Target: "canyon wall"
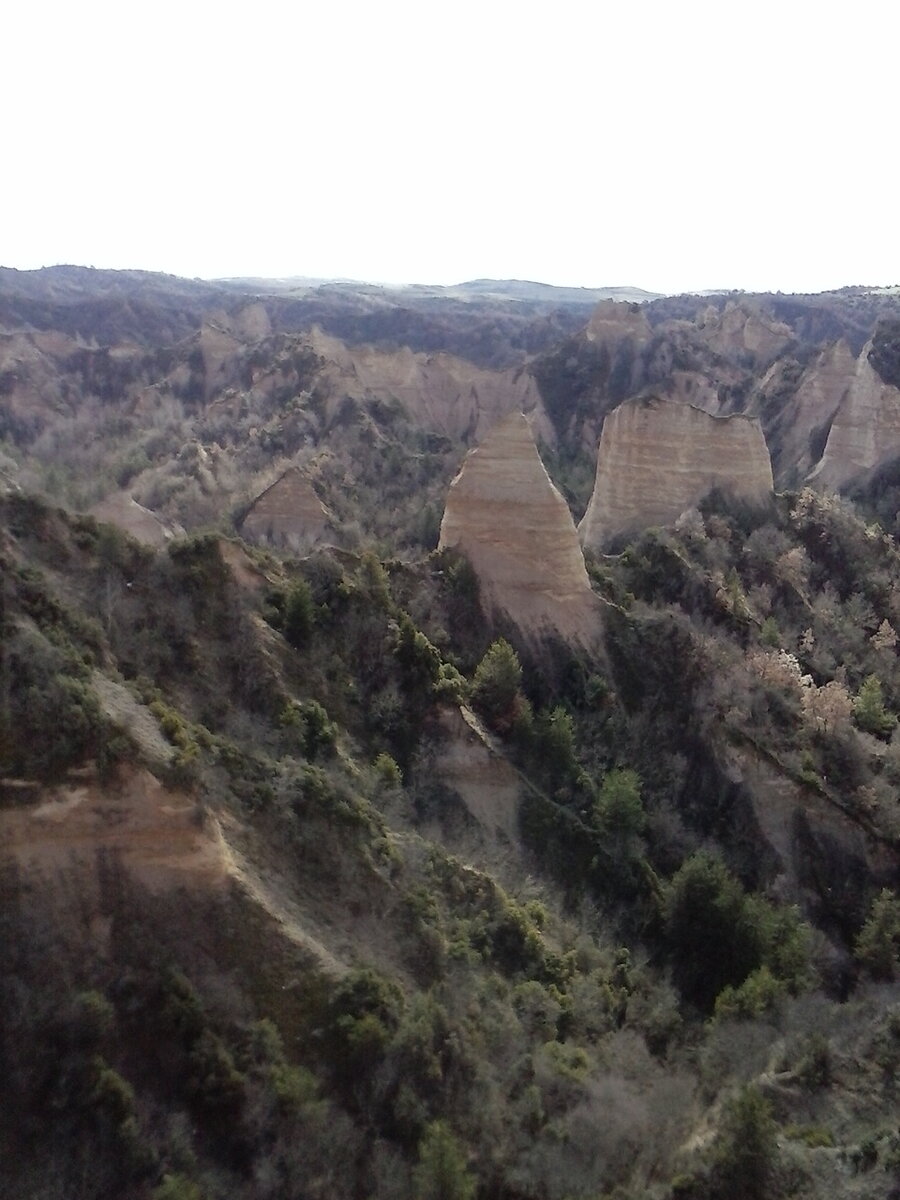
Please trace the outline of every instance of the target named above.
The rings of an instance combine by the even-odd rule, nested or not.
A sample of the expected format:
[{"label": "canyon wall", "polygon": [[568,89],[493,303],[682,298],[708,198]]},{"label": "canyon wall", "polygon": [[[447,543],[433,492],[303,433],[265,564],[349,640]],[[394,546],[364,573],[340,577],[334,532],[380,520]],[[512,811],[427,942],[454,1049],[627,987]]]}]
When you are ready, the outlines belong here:
[{"label": "canyon wall", "polygon": [[567,638],[589,641],[599,632],[598,602],[591,590],[574,522],[565,500],[552,483],[540,459],[527,418],[519,412],[502,420],[476,449],[470,451],[449,490],[440,535],[440,548],[457,548],[469,558],[479,580],[483,604],[489,610],[500,610],[526,633],[556,632]]},{"label": "canyon wall", "polygon": [[606,416],[600,439],[595,487],[587,510],[578,528],[583,546],[600,551],[615,537],[649,526],[673,523],[683,511],[697,504],[711,489],[719,487],[752,502],[760,502],[773,493],[773,480],[769,457],[759,421],[743,416],[717,417],[690,405],[654,398],[641,398],[625,402]]},{"label": "canyon wall", "polygon": [[838,490],[856,478],[900,455],[900,389],[884,382],[869,361],[870,341],[848,371],[845,387],[831,426],[821,460],[810,474],[809,479],[816,487]]},{"label": "canyon wall", "polygon": [[292,467],[255,499],[240,525],[240,533],[249,540],[299,552],[305,551],[322,539],[328,526],[329,514],[314,490],[310,480],[300,468]]}]

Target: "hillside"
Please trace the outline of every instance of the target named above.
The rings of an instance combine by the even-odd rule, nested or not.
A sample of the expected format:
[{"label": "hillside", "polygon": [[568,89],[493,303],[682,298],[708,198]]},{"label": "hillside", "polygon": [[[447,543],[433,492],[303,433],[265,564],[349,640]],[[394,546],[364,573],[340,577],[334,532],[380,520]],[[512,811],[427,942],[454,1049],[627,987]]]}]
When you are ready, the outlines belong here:
[{"label": "hillside", "polygon": [[[67,268],[26,281],[4,279],[0,369],[0,696],[1,1191],[30,1198],[184,1200],[472,1197],[482,1200],[894,1197],[900,1188],[895,1076],[900,1054],[900,660],[900,557],[890,520],[894,451],[845,475],[843,497],[817,487],[815,469],[835,429],[860,429],[866,410],[837,376],[895,388],[892,296],[662,298],[639,308],[603,302],[542,342],[555,317],[514,315],[522,300],[490,286],[494,314],[436,319],[434,347],[355,338],[316,323],[289,330],[273,294],[131,274],[117,282]],[[674,463],[691,481],[661,525],[623,524],[612,555],[577,541],[605,415],[624,405],[610,438],[630,413],[685,406],[630,442],[657,441],[637,495],[628,437],[614,441],[603,493],[639,513]],[[753,429],[755,462],[728,469],[726,428]],[[690,456],[708,438],[718,475]],[[459,346],[460,329],[483,343],[476,361]],[[753,487],[728,487],[744,465]]]}]

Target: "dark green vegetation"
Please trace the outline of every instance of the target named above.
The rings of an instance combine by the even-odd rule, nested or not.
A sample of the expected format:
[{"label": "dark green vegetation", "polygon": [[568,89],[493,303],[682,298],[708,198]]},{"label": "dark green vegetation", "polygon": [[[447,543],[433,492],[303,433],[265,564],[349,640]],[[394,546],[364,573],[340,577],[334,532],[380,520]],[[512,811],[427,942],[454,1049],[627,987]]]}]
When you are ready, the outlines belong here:
[{"label": "dark green vegetation", "polygon": [[[529,352],[560,442],[545,461],[569,499],[586,500],[593,466],[581,440],[608,407],[637,387],[709,361],[709,351],[690,330],[658,335],[660,321],[724,305],[726,297],[661,299],[649,308],[650,341],[609,351],[572,334],[576,320],[527,290],[502,311],[482,287],[454,299],[411,294],[406,308],[365,289],[293,287],[263,298],[273,330],[235,346],[222,387],[196,330],[211,304],[237,313],[246,289],[113,275],[86,301],[82,273],[70,268],[0,285],[0,318],[82,336],[61,374],[23,391],[16,364],[0,378],[4,443],[25,488],[0,500],[0,1192],[30,1200],[290,1200],[304,1198],[538,1200],[892,1197],[900,1186],[895,1074],[900,1063],[900,808],[900,555],[893,537],[894,467],[859,486],[859,506],[799,489],[756,513],[714,496],[670,530],[651,529],[587,568],[605,608],[602,652],[523,640],[512,625],[484,619],[475,575],[462,557],[434,551],[444,492],[464,449],[384,399],[343,400],[325,387],[322,363],[296,331],[315,319],[348,336],[462,351],[482,362],[518,362]],[[340,545],[296,558],[245,547],[233,536],[249,500],[242,481],[313,447],[317,488],[338,523]],[[771,299],[796,338],[762,398],[767,432],[775,431],[816,338],[846,336],[858,351],[891,301],[853,294]],[[143,479],[141,497],[193,529],[157,551],[28,493],[36,478],[47,495],[71,501]],[[158,793],[174,870],[140,821]],[[896,331],[884,320],[873,342],[873,366],[890,378]],[[735,405],[751,372],[732,374]]]},{"label": "dark green vegetation", "polygon": [[[611,602],[604,662],[491,638],[462,564],[439,554],[413,566],[367,554],[323,553],[298,563],[242,553],[260,585],[240,585],[217,536],[187,538],[154,555],[107,528],[20,496],[3,501],[3,774],[48,785],[77,775],[108,787],[142,760],[207,816],[243,830],[235,843],[266,889],[323,947],[295,937],[246,891],[146,890],[114,856],[87,857],[83,917],[71,910],[71,891],[8,861],[3,873],[1,1162],[5,1187],[17,1196],[322,1197],[818,1196],[854,1180],[887,1197],[898,1166],[897,1132],[886,1121],[900,1049],[900,1016],[890,982],[898,969],[896,756],[892,739],[900,682],[892,635],[900,562],[895,546],[841,505],[803,492],[757,518],[716,505],[680,534],[650,531],[619,557],[591,565],[597,589]],[[434,771],[451,735],[440,716],[469,699],[520,776],[519,836],[491,834]],[[101,712],[92,671],[118,679],[153,715],[174,753],[164,765]],[[775,858],[752,772],[798,796],[794,850]],[[28,810],[28,796],[6,787],[0,820]],[[92,911],[108,924],[102,941],[91,931]]]}]

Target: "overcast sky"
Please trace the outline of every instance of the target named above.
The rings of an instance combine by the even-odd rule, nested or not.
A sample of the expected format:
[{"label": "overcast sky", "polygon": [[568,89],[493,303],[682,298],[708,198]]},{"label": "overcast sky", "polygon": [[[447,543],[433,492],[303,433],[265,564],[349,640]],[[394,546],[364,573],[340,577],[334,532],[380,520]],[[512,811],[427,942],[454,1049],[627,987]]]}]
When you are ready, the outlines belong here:
[{"label": "overcast sky", "polygon": [[419,2],[400,0],[230,3],[19,0],[3,17],[3,176],[0,188],[0,265],[30,268],[62,262],[159,270],[187,276],[302,275],[393,282],[451,283],[478,277],[517,278],[580,286],[633,285],[660,292],[712,288],[812,291],[854,283],[900,284],[897,52],[900,9],[886,0],[845,4],[679,0]]}]

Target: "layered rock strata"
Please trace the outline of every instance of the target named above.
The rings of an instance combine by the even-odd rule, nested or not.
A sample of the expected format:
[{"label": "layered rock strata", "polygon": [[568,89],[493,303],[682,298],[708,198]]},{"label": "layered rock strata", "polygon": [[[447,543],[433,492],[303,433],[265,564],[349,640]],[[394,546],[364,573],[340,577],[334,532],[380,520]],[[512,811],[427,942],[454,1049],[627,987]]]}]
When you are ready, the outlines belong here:
[{"label": "layered rock strata", "polygon": [[157,548],[162,547],[169,541],[184,534],[184,529],[178,523],[166,520],[137,502],[127,493],[120,492],[112,494],[92,507],[90,513],[98,520],[118,527],[143,544]]},{"label": "layered rock strata", "polygon": [[240,529],[242,536],[250,540],[302,553],[322,539],[329,525],[329,513],[315,492],[309,479],[300,468],[292,467],[257,497],[243,519]]},{"label": "layered rock strata", "polygon": [[585,336],[588,341],[608,346],[617,347],[624,339],[630,339],[639,346],[645,343],[652,337],[652,330],[642,307],[612,300],[606,300],[600,302],[594,310],[585,330]]},{"label": "layered rock strata", "polygon": [[324,361],[334,406],[348,396],[358,399],[378,398],[387,403],[398,402],[415,423],[451,438],[477,442],[496,422],[512,412],[528,412],[540,437],[549,444],[555,444],[555,431],[544,408],[535,380],[525,368],[489,370],[447,353],[422,354],[405,347],[389,352],[370,346],[349,346],[315,328],[310,335],[310,346]]},{"label": "layered rock strata", "polygon": [[769,453],[758,420],[740,415],[718,418],[694,406],[656,398],[642,398],[625,402],[606,416],[600,439],[595,485],[589,505],[578,529],[584,547],[602,550],[616,537],[652,525],[669,525],[717,486],[751,502],[763,502],[774,491]]},{"label": "layered rock strata", "polygon": [[557,632],[568,639],[591,641],[599,627],[597,601],[591,590],[575,526],[566,502],[552,483],[539,456],[527,418],[519,412],[502,420],[475,450],[470,451],[450,487],[440,533],[440,548],[457,548],[469,558],[478,578],[485,607],[502,611],[525,633]]},{"label": "layered rock strata", "polygon": [[[773,447],[773,466],[779,485],[794,486],[806,477],[819,458],[826,432],[849,390],[856,371],[856,360],[848,343],[842,339],[825,347],[805,369],[795,390],[786,402],[779,404],[774,418],[770,417],[768,429]],[[773,389],[778,390],[784,377],[785,365],[777,362],[768,372],[750,406],[750,411],[765,409],[769,392]]]},{"label": "layered rock strata", "polygon": [[900,455],[900,389],[884,382],[869,361],[870,342],[864,348],[858,359],[846,365],[847,373],[841,399],[833,420],[822,457],[808,478],[818,487],[838,490],[851,481]]},{"label": "layered rock strata", "polygon": [[772,361],[794,340],[790,327],[765,313],[729,300],[721,314],[711,308],[698,325],[707,343],[716,353],[728,359],[739,359],[748,357],[758,364]]}]

